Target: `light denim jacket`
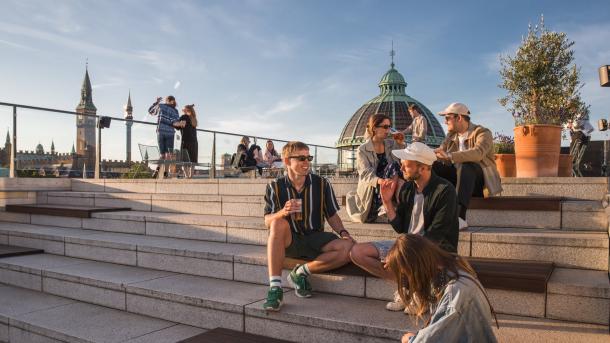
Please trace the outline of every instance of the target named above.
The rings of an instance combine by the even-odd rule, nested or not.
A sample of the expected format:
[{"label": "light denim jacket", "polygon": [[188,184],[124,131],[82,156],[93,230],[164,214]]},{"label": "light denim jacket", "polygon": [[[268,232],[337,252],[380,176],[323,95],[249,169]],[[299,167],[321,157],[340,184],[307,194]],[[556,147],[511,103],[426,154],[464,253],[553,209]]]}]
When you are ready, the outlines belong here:
[{"label": "light denim jacket", "polygon": [[418,332],[416,336],[410,338],[409,343],[437,342],[450,343],[454,342],[459,343],[473,342],[480,343],[497,341],[492,329],[493,321],[490,306],[481,290],[473,280],[461,275],[470,275],[463,271],[459,271],[461,278],[449,282],[445,288],[444,293],[436,307],[431,309],[432,317],[429,325]]}]

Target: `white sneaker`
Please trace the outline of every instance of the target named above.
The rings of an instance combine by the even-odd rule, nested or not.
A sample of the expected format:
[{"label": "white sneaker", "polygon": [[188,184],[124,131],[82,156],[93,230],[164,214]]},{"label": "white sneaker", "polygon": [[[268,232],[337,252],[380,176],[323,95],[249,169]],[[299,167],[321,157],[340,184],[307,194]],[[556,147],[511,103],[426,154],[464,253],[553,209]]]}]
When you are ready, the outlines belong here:
[{"label": "white sneaker", "polygon": [[405,309],[405,305],[400,297],[398,291],[394,291],[394,300],[386,304],[386,309],[390,311],[396,311],[394,312],[406,310]]},{"label": "white sneaker", "polygon": [[458,218],[459,222],[459,229],[460,231],[465,230],[467,230],[469,226],[468,225],[468,224],[464,219],[460,218]]},{"label": "white sneaker", "polygon": [[385,208],[386,207],[382,205],[378,210],[378,216],[380,217],[386,214],[387,212]]}]

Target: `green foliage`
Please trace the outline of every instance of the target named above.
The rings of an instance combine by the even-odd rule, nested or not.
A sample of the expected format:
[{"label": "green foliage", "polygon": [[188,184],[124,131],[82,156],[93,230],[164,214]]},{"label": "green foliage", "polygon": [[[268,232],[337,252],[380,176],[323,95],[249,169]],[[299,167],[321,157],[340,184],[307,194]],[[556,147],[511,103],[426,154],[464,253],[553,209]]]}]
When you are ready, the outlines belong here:
[{"label": "green foliage", "polygon": [[514,139],[510,136],[505,135],[496,132],[493,138],[494,142],[494,152],[497,154],[515,154],[514,147]]},{"label": "green foliage", "polygon": [[130,169],[127,173],[122,175],[121,178],[126,179],[143,179],[152,178],[152,172],[148,166],[146,164],[142,163],[134,163],[130,168]]},{"label": "green foliage", "polygon": [[548,31],[544,26],[544,21],[541,17],[541,22],[532,29],[530,25],[527,35],[522,41],[514,56],[502,56],[500,74],[503,82],[498,86],[507,91],[507,95],[498,101],[514,115],[516,125],[539,124],[562,125],[584,111],[588,112],[588,106],[584,104],[580,96],[582,85],[580,81],[580,71],[574,63],[573,41],[569,41],[565,33]]}]

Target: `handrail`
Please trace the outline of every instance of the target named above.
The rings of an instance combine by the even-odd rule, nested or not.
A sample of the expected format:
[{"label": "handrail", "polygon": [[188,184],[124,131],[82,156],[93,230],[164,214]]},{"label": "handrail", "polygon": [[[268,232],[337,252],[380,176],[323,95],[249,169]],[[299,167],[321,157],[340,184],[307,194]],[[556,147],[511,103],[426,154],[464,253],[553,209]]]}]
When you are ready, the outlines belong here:
[{"label": "handrail", "polygon": [[[105,116],[96,114],[82,113],[51,108],[4,102],[0,102],[0,106],[8,107],[12,107],[13,121],[13,129],[12,146],[10,154],[10,177],[17,177],[17,138],[18,134],[17,129],[17,109],[24,109],[72,115],[77,116],[91,117],[95,118],[99,121],[101,117],[108,117],[112,120],[146,125],[157,126],[157,123],[139,120],[127,119],[121,117]],[[241,137],[239,136],[253,137],[256,143],[257,139],[281,142],[289,142],[289,140],[258,136],[239,133],[210,130],[197,128],[196,131],[212,134],[212,153],[210,167],[210,178],[216,178],[216,134]],[[313,168],[317,165],[318,148],[331,149],[337,152],[337,167],[342,166],[343,154],[346,149],[330,146],[308,143],[314,150],[314,159]],[[101,126],[97,125],[97,141],[95,155],[95,177],[99,178],[101,170],[101,150],[102,146],[101,142],[102,132]],[[352,158],[351,169],[354,170],[355,164]],[[352,148],[352,155],[355,150]]]},{"label": "handrail", "polygon": [[[34,106],[10,103],[4,102],[0,102],[0,106],[13,107],[33,110],[50,112],[75,115],[98,118],[103,116],[102,115],[82,113],[77,112]],[[226,135],[237,136],[243,136],[259,138],[265,140],[269,140],[286,143],[290,141],[288,140],[271,138],[254,135],[243,134],[212,130],[204,129],[196,129],[197,131],[209,133],[214,133]],[[111,118],[112,120],[116,120],[125,122],[129,121],[133,123],[157,126],[157,123],[147,122],[148,121],[132,120],[134,119],[129,120],[124,118],[118,117],[106,116]],[[316,146],[321,148],[334,149],[338,149],[340,148],[322,145],[306,143],[311,146]]]}]

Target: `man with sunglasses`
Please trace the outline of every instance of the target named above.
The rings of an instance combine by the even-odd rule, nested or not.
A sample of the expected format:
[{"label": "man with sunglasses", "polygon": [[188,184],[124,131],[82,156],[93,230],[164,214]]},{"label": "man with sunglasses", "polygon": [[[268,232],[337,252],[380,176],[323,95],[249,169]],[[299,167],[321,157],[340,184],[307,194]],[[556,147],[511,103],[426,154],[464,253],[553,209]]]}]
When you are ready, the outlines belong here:
[{"label": "man with sunglasses", "polygon": [[[349,252],[354,242],[349,233],[344,227],[338,214],[339,208],[334,191],[329,181],[317,175],[310,173],[310,164],[313,159],[306,144],[292,141],[285,144],[282,153],[282,159],[288,174],[269,183],[266,190],[264,216],[266,227],[270,230],[267,246],[268,267],[270,286],[264,308],[270,311],[279,311],[283,300],[283,293],[281,281],[281,273],[285,257],[310,260],[310,262],[295,266],[287,278],[289,284],[294,288],[296,296],[303,298],[311,297],[312,289],[308,279],[311,274],[335,269],[350,262]],[[324,232],[324,223],[326,219],[335,233]]]},{"label": "man with sunglasses", "polygon": [[458,203],[458,214],[461,219],[460,228],[467,228],[466,215],[471,197],[485,197],[485,190],[488,196],[494,196],[502,192],[501,180],[495,164],[495,156],[493,146],[493,137],[490,130],[482,126],[472,123],[470,119],[471,114],[467,106],[461,103],[452,103],[444,110],[437,114],[445,117],[445,122],[448,128],[448,135],[439,148],[434,150],[439,160],[433,166],[435,173],[453,183],[457,189]]}]

